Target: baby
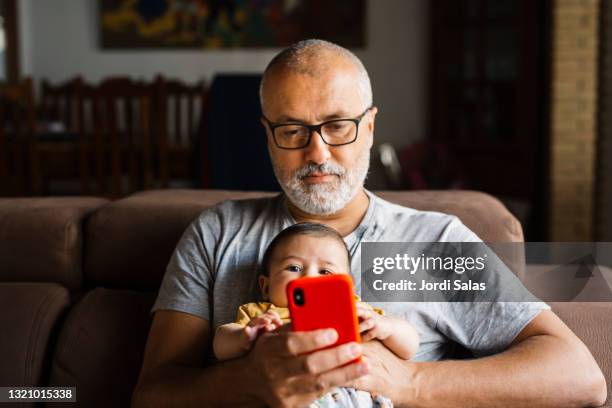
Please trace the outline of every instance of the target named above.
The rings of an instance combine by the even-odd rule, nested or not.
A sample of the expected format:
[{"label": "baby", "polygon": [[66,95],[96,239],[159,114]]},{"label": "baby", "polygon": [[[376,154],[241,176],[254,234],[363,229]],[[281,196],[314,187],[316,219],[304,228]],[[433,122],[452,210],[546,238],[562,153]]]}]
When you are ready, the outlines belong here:
[{"label": "baby", "polygon": [[[259,284],[265,302],[249,303],[239,307],[236,322],[223,325],[216,330],[213,342],[214,354],[219,361],[238,357],[247,353],[252,347],[254,342],[260,334],[274,330],[286,323],[290,322],[286,289],[288,283],[301,277],[335,274],[349,274],[350,258],[349,252],[341,236],[333,229],[322,224],[310,223],[298,223],[283,230],[272,241],[264,254]],[[419,343],[418,335],[413,327],[406,321],[385,315],[383,311],[358,300],[357,305],[360,332],[363,343],[377,338],[399,357],[408,360],[416,353]],[[311,407],[392,407],[392,401],[382,396],[372,396],[367,392],[345,387],[333,390],[314,402]]]}]

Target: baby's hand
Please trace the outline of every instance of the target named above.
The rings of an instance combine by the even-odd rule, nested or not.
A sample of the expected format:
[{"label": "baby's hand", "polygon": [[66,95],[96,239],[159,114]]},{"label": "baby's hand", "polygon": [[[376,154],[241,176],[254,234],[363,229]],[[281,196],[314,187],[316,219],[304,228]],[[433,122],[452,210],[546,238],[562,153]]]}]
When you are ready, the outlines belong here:
[{"label": "baby's hand", "polygon": [[280,317],[277,312],[271,311],[264,312],[265,313],[250,320],[248,324],[244,328],[244,332],[250,345],[262,332],[270,332],[283,325],[282,319]]},{"label": "baby's hand", "polygon": [[361,302],[356,303],[357,314],[359,321],[359,330],[361,334],[362,343],[373,339],[386,340],[392,333],[392,327],[388,319],[373,310]]}]

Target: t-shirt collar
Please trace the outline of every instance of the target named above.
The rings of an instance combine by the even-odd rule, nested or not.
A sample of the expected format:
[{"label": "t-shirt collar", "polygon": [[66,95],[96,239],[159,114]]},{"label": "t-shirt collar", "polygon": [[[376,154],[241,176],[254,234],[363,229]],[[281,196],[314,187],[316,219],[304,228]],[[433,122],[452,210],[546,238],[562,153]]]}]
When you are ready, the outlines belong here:
[{"label": "t-shirt collar", "polygon": [[[343,238],[348,243],[356,239],[361,240],[368,230],[372,232],[375,228],[376,220],[375,213],[378,206],[378,197],[368,190],[363,188],[369,199],[368,208],[365,215],[356,229]],[[283,192],[279,196],[280,213],[282,218],[283,229],[296,223],[297,222],[288,209],[288,197]]]}]

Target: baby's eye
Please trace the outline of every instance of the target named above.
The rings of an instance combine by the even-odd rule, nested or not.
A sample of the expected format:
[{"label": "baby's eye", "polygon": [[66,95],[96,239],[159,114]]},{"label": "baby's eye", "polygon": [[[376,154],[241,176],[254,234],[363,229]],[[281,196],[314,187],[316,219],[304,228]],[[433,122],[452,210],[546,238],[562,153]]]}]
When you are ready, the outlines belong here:
[{"label": "baby's eye", "polygon": [[289,265],[286,269],[292,272],[300,272],[302,271],[302,267],[298,265]]},{"label": "baby's eye", "polygon": [[319,273],[322,275],[329,275],[334,274],[332,273],[334,272],[329,269],[321,269]]}]

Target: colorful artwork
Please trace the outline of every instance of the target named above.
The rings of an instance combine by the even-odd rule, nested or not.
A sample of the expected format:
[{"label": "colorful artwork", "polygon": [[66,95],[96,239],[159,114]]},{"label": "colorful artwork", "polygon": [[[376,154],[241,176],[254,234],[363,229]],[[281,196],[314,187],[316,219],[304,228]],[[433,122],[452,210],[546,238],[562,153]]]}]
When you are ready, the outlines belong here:
[{"label": "colorful artwork", "polygon": [[363,47],[365,19],[364,0],[99,0],[102,48],[222,48],[245,47],[255,48],[284,46],[306,38],[321,38],[349,47]]}]

